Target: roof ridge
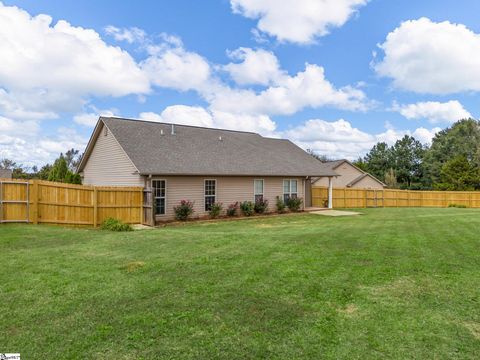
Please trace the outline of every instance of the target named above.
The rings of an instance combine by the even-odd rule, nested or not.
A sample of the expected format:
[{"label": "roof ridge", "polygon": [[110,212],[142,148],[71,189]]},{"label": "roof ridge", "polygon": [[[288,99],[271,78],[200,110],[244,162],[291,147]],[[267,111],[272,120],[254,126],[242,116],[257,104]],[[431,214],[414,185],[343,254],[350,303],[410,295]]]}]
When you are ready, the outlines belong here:
[{"label": "roof ridge", "polygon": [[126,121],[143,122],[153,124],[169,125],[173,125],[183,127],[211,130],[223,131],[249,134],[258,135],[264,138],[266,138],[256,132],[236,130],[220,128],[209,127],[193,125],[189,125],[174,123],[160,122],[141,119],[137,119],[127,118],[112,116],[100,116],[100,119],[110,119]]}]

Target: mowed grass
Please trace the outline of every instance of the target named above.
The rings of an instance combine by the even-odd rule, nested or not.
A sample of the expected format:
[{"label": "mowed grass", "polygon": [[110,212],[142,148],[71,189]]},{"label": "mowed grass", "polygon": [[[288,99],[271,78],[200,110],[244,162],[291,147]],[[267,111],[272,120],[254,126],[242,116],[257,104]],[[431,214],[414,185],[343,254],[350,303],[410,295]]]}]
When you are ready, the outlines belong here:
[{"label": "mowed grass", "polygon": [[367,209],[358,217],[332,218],[307,214],[226,222],[202,223],[125,233],[43,226],[0,225],[0,352],[20,352],[25,359],[68,358],[103,359],[376,359],[477,359],[480,355],[480,211],[467,209]]}]

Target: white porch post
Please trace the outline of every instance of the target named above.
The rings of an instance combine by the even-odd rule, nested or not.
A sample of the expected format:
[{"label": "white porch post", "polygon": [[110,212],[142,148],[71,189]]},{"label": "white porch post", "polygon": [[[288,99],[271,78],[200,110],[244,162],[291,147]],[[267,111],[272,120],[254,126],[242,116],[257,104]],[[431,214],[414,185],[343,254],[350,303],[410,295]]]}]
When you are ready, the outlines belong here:
[{"label": "white porch post", "polygon": [[333,177],[329,177],[328,197],[328,208],[331,209],[333,208]]}]

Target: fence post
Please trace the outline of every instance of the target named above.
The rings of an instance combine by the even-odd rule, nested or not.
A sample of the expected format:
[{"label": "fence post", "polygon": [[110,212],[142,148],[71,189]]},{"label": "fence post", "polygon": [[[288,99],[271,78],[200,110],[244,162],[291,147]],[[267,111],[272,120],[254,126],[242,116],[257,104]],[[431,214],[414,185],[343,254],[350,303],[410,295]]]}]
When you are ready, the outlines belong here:
[{"label": "fence post", "polygon": [[0,225],[3,221],[3,184],[1,180],[0,181]]},{"label": "fence post", "polygon": [[93,189],[93,226],[96,227],[97,227],[97,220],[98,206],[97,189],[95,186]]},{"label": "fence post", "polygon": [[37,180],[33,180],[33,190],[30,195],[31,198],[28,200],[32,202],[32,219],[34,224],[37,225],[38,223],[38,217],[39,201],[38,182]]},{"label": "fence post", "polygon": [[140,224],[144,224],[144,210],[143,206],[144,202],[144,193],[142,188],[140,191],[139,189],[139,195],[140,193],[139,200],[139,207],[140,213],[139,222]]}]

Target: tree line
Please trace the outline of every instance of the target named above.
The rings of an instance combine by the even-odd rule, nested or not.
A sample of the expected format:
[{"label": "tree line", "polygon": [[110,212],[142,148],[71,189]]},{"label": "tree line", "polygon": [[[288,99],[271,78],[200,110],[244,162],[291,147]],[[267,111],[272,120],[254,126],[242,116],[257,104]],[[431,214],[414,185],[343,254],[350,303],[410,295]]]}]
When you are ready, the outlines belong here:
[{"label": "tree line", "polygon": [[435,135],[430,146],[425,145],[413,137],[406,135],[392,146],[388,146],[385,142],[379,142],[363,157],[358,158],[353,164],[376,177],[392,188],[427,190],[454,190],[463,191],[480,190],[480,122],[473,119],[464,119],[441,131]]},{"label": "tree line", "polygon": [[18,163],[13,160],[5,158],[0,160],[0,169],[12,170],[12,177],[16,179],[35,179],[52,181],[75,184],[81,184],[81,179],[80,175],[76,173],[76,169],[80,163],[82,156],[78,150],[72,148],[64,154],[62,152],[59,157],[51,164],[47,164],[39,168],[37,166],[29,167]]}]

